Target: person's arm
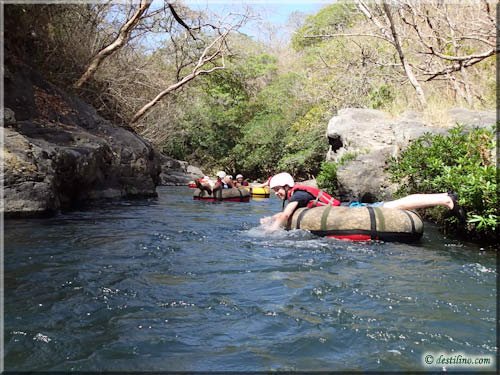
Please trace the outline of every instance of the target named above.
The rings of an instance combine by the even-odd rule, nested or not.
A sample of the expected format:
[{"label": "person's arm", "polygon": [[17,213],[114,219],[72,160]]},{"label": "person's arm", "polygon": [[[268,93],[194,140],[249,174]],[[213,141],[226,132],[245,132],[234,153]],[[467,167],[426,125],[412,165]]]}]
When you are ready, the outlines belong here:
[{"label": "person's arm", "polygon": [[289,219],[297,208],[299,203],[297,202],[289,202],[283,211],[276,214],[270,217],[266,217],[261,219],[261,224],[270,226],[267,229],[271,231],[275,231],[283,227],[285,227]]},{"label": "person's arm", "polygon": [[268,186],[270,186],[270,181],[271,177],[269,177],[265,182],[256,184],[252,184],[251,187],[260,188]]}]

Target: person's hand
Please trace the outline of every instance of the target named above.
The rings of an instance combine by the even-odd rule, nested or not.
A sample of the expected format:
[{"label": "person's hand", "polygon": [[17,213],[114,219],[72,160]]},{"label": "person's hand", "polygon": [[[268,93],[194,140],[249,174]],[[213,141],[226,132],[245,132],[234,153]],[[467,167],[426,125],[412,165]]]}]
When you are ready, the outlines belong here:
[{"label": "person's hand", "polygon": [[262,225],[270,225],[272,222],[272,217],[264,217],[260,219],[261,226]]}]

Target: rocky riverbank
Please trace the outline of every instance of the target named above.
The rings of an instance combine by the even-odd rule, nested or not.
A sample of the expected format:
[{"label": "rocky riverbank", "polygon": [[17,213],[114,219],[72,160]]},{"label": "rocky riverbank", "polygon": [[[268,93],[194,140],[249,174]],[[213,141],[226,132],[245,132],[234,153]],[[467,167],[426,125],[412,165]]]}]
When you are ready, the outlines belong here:
[{"label": "rocky riverbank", "polygon": [[[13,217],[50,215],[60,210],[70,209],[82,203],[103,199],[139,197],[156,196],[156,186],[160,183],[161,157],[148,142],[132,131],[115,125],[99,116],[93,108],[74,96],[67,93],[43,79],[35,70],[20,61],[13,61],[7,57],[4,77],[5,97],[2,158],[4,165],[4,191],[3,210],[6,218]],[[191,175],[186,175],[185,180],[189,179]]]}]

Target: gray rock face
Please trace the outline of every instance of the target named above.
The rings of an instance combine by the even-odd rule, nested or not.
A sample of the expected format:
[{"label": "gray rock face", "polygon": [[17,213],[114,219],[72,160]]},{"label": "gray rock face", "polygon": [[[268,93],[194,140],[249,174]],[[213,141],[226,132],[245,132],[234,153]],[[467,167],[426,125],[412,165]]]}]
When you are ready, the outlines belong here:
[{"label": "gray rock face", "polygon": [[[337,116],[333,117],[328,124],[327,134],[330,144],[330,149],[325,160],[340,163],[337,173],[339,188],[337,193],[342,200],[356,200],[371,201],[391,199],[397,188],[397,184],[391,183],[385,170],[388,158],[396,156],[408,146],[410,142],[426,133],[439,134],[447,134],[447,128],[437,127],[424,123],[420,114],[413,112],[408,112],[395,120],[387,114],[379,110],[347,108],[339,111]],[[449,112],[452,119],[469,127],[478,126],[489,126],[495,123],[496,119],[494,111],[488,112],[476,112],[460,109],[454,109]]]},{"label": "gray rock face", "polygon": [[69,95],[42,79],[36,72],[24,65],[9,66],[9,75],[5,79],[5,107],[4,118],[8,117],[9,121],[5,121],[3,158],[4,162],[4,212],[6,217],[47,215],[91,200],[126,197],[138,197],[155,196],[159,172],[159,158],[149,143],[131,131],[114,125],[97,115],[95,110],[77,98]]},{"label": "gray rock face", "polygon": [[340,110],[338,114],[329,121],[327,133],[331,146],[327,156],[327,161],[334,161],[341,164],[338,169],[337,174],[340,189],[337,193],[341,200],[349,200],[362,199],[364,195],[369,194],[384,199],[395,191],[395,186],[385,186],[387,178],[384,171],[386,160],[397,151],[395,135],[392,128],[393,124],[391,118],[382,111],[366,109],[349,109]]},{"label": "gray rock face", "polygon": [[161,155],[161,171],[159,176],[160,180],[160,185],[172,186],[179,185],[186,185],[188,182],[204,176],[203,172],[199,168],[190,165],[186,162],[176,160],[164,155]]},{"label": "gray rock face", "polygon": [[448,113],[454,123],[462,124],[467,128],[472,128],[477,127],[481,128],[488,127],[496,123],[497,120],[495,111],[472,111],[467,109],[461,108],[454,108],[450,110],[449,109]]}]

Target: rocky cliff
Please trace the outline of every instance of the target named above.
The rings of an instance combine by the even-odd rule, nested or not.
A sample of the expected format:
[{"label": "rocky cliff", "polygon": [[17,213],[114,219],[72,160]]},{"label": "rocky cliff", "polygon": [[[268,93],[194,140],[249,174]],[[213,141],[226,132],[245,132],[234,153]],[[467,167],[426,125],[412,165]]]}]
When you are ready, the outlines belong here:
[{"label": "rocky cliff", "polygon": [[156,186],[159,182],[160,164],[158,155],[150,144],[132,131],[115,125],[100,117],[94,109],[74,96],[68,94],[46,81],[33,69],[12,57],[7,57],[5,62],[4,85],[5,93],[3,139],[2,157],[4,165],[4,191],[3,210],[6,217],[35,216],[51,214],[60,210],[69,209],[80,203],[107,198],[156,196]]}]

